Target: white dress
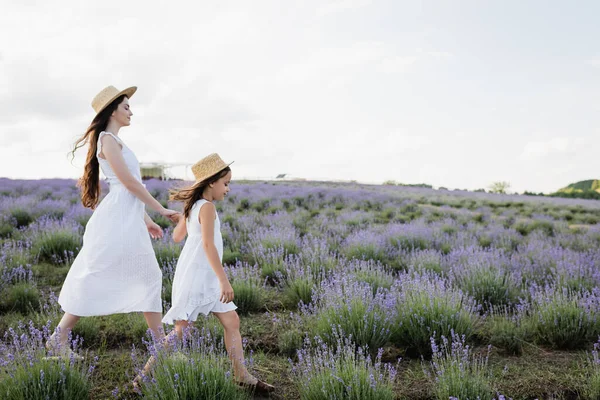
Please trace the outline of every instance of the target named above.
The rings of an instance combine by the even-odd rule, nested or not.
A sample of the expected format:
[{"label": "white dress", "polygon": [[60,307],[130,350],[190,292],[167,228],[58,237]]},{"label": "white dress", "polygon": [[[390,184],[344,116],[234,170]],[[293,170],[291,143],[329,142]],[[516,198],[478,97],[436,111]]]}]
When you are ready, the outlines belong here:
[{"label": "white dress", "polygon": [[[224,303],[219,300],[221,293],[220,285],[216,274],[210,265],[203,247],[201,228],[199,221],[200,208],[209,201],[201,199],[193,205],[186,223],[188,236],[177,263],[172,290],[172,307],[163,318],[162,323],[173,324],[177,320],[195,321],[200,313],[207,315],[211,312],[217,313],[235,310],[237,306],[232,302]],[[220,227],[220,221],[217,213],[214,223],[214,243],[221,261],[223,254],[223,242]]]},{"label": "white dress", "polygon": [[[72,265],[64,282],[58,301],[64,311],[79,316],[93,316],[140,311],[145,312],[162,312],[161,290],[162,286],[162,276],[144,220],[145,206],[139,199],[127,190],[118,179],[107,161],[98,157],[101,169],[109,184],[110,190],[94,211],[86,226],[83,238],[83,245]],[[101,138],[105,135],[112,135],[122,147],[122,155],[131,174],[141,183],[141,175],[138,161],[135,155],[118,137],[108,132],[102,132],[98,140],[97,155],[101,152]]]}]

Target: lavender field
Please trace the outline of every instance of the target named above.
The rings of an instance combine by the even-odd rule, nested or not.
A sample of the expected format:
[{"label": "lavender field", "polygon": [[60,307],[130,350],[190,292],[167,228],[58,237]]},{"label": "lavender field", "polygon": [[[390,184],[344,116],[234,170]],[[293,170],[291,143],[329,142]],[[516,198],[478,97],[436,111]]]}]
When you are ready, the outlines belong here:
[{"label": "lavender field", "polygon": [[[225,245],[224,263],[234,289],[252,371],[278,387],[272,398],[301,399],[501,399],[600,399],[600,359],[598,353],[600,329],[600,202],[356,184],[280,182],[232,182],[230,195],[218,205]],[[84,362],[46,361],[43,344],[62,314],[55,300],[71,263],[80,248],[84,229],[92,211],[82,208],[74,180],[17,181],[0,178],[0,331],[4,334],[0,349],[0,399],[72,399],[139,398],[126,387],[152,349],[142,314],[83,318],[74,329],[73,345],[87,358]],[[186,357],[164,356],[143,389],[145,399],[248,398],[248,394],[233,386],[218,321],[213,317],[200,321],[182,349]],[[164,312],[170,307],[170,287],[181,245],[171,242],[169,221],[149,212],[166,231],[163,239],[153,242],[163,273]],[[167,206],[167,189],[175,182],[146,181],[151,193]],[[181,204],[168,204],[178,210]]]}]

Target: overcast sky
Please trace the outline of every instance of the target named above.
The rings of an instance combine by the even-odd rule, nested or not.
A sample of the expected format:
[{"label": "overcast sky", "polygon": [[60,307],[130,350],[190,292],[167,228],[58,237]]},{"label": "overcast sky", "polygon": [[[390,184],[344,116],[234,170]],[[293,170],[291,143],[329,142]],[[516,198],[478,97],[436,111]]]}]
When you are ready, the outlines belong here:
[{"label": "overcast sky", "polygon": [[227,161],[234,160],[233,177],[273,177],[280,173],[311,179],[341,179],[375,183],[387,180],[468,189],[486,188],[494,181],[510,181],[513,191],[552,191],[578,180],[600,178],[600,24],[600,1],[497,0],[381,1],[356,0],[278,1],[199,1],[189,2],[143,1],[23,1],[3,2],[0,26],[0,176],[18,178],[79,177],[86,151],[80,151],[72,165],[67,155],[75,139],[84,132],[94,115],[90,103],[95,94],[109,84],[121,89],[136,84],[139,91],[131,98],[132,125],[119,134],[142,162],[192,163],[211,152],[217,152]]}]

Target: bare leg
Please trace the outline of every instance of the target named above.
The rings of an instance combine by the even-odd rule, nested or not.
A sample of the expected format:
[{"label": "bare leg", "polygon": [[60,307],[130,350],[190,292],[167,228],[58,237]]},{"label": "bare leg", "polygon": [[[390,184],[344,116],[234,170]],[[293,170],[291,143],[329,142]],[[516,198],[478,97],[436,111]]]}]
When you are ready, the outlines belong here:
[{"label": "bare leg", "polygon": [[175,326],[175,330],[177,334],[178,339],[181,340],[183,337],[183,333],[185,329],[189,328],[190,324],[188,321],[180,320],[181,321],[176,321]]},{"label": "bare leg", "polygon": [[164,331],[162,323],[162,313],[158,312],[143,312],[144,316],[149,329],[152,330],[153,338],[157,343],[161,342],[164,337]]},{"label": "bare leg", "polygon": [[239,315],[234,311],[230,311],[223,313],[213,313],[220,321],[224,328],[224,334],[225,344],[229,357],[232,361],[234,369],[234,376],[236,377],[237,381],[254,385],[257,380],[246,369],[241,336],[239,329],[240,327]]},{"label": "bare leg", "polygon": [[69,334],[72,330],[80,318],[81,317],[65,312],[59,323],[55,332],[53,335],[58,335],[58,342],[62,345],[66,343],[68,339]]},{"label": "bare leg", "polygon": [[[189,325],[187,321],[177,321],[175,328],[168,336],[165,336],[161,320],[163,316],[159,313],[146,312],[144,315],[149,328],[153,333],[155,342],[160,344],[162,346],[172,344],[170,342],[172,337],[176,335],[181,339],[182,337],[183,329]],[[148,375],[156,362],[156,356],[151,355],[144,366],[141,372],[134,378],[133,385],[135,389],[139,389],[139,386],[144,376]]]},{"label": "bare leg", "polygon": [[83,360],[83,357],[72,351],[68,342],[69,336],[80,317],[66,312],[61,319],[56,329],[47,341],[45,346],[51,353],[48,358],[67,358],[78,361]]}]

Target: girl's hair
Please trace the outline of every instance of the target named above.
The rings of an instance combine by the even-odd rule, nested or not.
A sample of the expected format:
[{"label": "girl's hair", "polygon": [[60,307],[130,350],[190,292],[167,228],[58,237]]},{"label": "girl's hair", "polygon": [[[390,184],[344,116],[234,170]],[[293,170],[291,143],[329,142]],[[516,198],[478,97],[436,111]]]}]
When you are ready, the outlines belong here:
[{"label": "girl's hair", "polygon": [[89,142],[89,147],[84,169],[83,177],[80,178],[77,185],[81,188],[81,199],[84,207],[94,209],[98,204],[100,195],[99,162],[96,154],[97,150],[98,140],[100,133],[106,129],[111,115],[121,103],[126,96],[122,95],[109,104],[106,108],[96,115],[92,122],[85,132],[75,143],[72,152],[72,160],[74,159],[75,151]]},{"label": "girl's hair", "polygon": [[207,178],[188,187],[177,189],[172,189],[169,191],[170,195],[169,200],[174,201],[180,201],[184,202],[184,216],[186,219],[190,216],[191,209],[196,202],[201,199],[204,191],[209,185],[217,181],[228,174],[231,171],[230,167],[226,167],[226,168]]}]

